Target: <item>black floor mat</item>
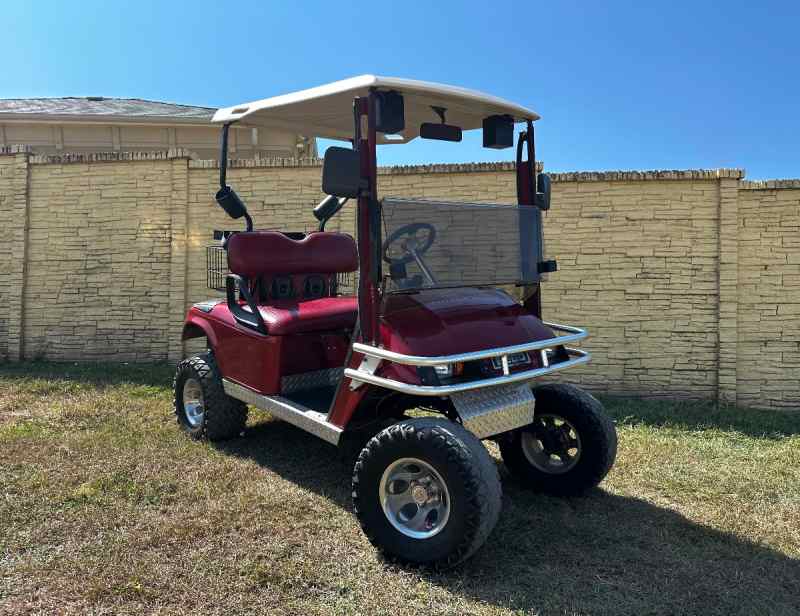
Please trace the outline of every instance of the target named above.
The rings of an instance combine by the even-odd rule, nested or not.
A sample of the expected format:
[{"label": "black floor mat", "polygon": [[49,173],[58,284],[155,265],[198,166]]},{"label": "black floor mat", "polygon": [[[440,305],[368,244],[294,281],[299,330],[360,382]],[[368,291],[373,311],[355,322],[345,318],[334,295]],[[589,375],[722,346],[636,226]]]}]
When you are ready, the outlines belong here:
[{"label": "black floor mat", "polygon": [[315,411],[327,414],[336,392],[336,386],[323,387],[299,391],[283,396],[285,398]]}]

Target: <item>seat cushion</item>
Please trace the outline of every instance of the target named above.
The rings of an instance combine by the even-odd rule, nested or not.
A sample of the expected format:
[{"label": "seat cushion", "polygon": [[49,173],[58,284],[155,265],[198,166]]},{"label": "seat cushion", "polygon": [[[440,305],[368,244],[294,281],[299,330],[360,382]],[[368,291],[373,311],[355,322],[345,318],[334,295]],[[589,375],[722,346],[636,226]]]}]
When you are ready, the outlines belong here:
[{"label": "seat cushion", "polygon": [[269,305],[259,306],[262,317],[267,327],[268,333],[272,335],[284,335],[309,332],[342,329],[354,327],[358,312],[357,297],[326,297],[317,299],[303,301],[289,300],[277,300]]},{"label": "seat cushion", "polygon": [[313,232],[300,239],[293,239],[282,233],[275,231],[238,232],[230,236],[227,245],[228,266],[232,273],[247,277],[276,274],[319,274],[349,272],[355,271],[358,267],[358,255],[355,242],[351,236],[343,233],[329,232]]}]

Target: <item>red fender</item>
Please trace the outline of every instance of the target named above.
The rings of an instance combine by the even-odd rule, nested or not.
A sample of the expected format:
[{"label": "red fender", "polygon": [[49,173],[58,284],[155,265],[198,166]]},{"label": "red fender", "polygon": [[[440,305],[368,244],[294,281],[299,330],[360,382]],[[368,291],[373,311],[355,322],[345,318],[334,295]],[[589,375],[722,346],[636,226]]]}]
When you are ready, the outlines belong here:
[{"label": "red fender", "polygon": [[182,333],[182,340],[186,340],[205,336],[208,340],[210,349],[215,349],[217,346],[217,337],[212,326],[204,319],[196,316],[190,313],[185,322]]}]

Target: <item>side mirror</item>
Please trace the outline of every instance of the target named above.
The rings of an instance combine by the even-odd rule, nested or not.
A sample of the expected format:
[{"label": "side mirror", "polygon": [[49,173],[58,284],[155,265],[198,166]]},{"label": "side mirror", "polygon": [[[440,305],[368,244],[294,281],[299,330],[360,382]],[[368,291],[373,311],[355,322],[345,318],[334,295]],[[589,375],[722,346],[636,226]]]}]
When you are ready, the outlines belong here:
[{"label": "side mirror", "polygon": [[320,223],[318,230],[323,232],[324,230],[326,222],[338,212],[345,204],[348,200],[348,198],[340,198],[333,195],[329,195],[318,204],[313,210],[313,214]]},{"label": "side mirror", "polygon": [[420,127],[420,137],[427,139],[441,140],[445,141],[458,142],[462,141],[462,129],[458,126],[451,125],[440,123],[423,123]]},{"label": "side mirror", "polygon": [[246,215],[247,211],[245,206],[241,199],[231,187],[226,185],[217,191],[215,198],[218,204],[231,218],[236,219]]},{"label": "side mirror", "polygon": [[329,219],[341,209],[347,200],[346,198],[339,198],[333,195],[329,195],[322,200],[313,210],[313,214],[318,221],[323,221]]},{"label": "side mirror", "polygon": [[219,206],[233,219],[245,218],[247,231],[252,231],[252,220],[247,211],[246,207],[241,199],[231,187],[227,185],[226,181],[228,141],[228,136],[230,124],[228,123],[223,126],[221,138],[220,167],[220,188],[216,193],[215,198]]},{"label": "side mirror", "polygon": [[322,175],[322,191],[329,195],[337,197],[357,198],[362,188],[360,165],[360,157],[358,151],[340,147],[330,147],[325,151]]},{"label": "side mirror", "polygon": [[544,211],[550,210],[551,188],[551,181],[549,175],[543,173],[538,175],[537,187],[537,191],[535,199],[535,205]]}]

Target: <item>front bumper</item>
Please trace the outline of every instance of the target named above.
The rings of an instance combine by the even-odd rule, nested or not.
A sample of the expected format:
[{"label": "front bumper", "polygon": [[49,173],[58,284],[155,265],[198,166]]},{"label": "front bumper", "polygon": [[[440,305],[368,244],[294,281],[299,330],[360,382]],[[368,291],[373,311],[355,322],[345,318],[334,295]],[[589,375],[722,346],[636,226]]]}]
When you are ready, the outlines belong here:
[{"label": "front bumper", "polygon": [[[445,356],[417,356],[407,355],[360,343],[353,344],[353,351],[363,354],[365,357],[358,369],[347,368],[343,374],[356,384],[366,383],[413,395],[446,397],[462,392],[514,384],[532,380],[538,377],[578,365],[587,363],[590,359],[590,353],[582,350],[564,346],[588,337],[587,331],[579,328],[551,323],[544,323],[550,328],[565,335],[523,344]],[[432,366],[474,361],[494,357],[500,357],[504,372],[502,376],[480,379],[454,384],[436,386],[411,384],[378,376],[374,374],[379,362],[383,360],[405,365],[418,366]],[[508,363],[508,356],[517,353],[539,350],[542,354],[543,366],[532,370],[510,373]],[[563,346],[570,359],[548,365],[545,349]]]}]

